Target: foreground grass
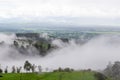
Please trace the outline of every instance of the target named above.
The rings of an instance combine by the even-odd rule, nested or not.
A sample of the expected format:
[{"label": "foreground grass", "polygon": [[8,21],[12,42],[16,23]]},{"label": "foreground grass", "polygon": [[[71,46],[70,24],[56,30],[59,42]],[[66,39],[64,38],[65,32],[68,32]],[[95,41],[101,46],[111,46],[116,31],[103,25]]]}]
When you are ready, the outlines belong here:
[{"label": "foreground grass", "polygon": [[56,72],[44,73],[40,74],[32,73],[21,73],[17,74],[19,73],[15,73],[13,74],[14,73],[2,74],[3,77],[0,77],[0,80],[99,80],[95,77],[94,76],[94,72],[85,72],[79,71],[81,72],[68,72],[70,73],[66,72]]}]

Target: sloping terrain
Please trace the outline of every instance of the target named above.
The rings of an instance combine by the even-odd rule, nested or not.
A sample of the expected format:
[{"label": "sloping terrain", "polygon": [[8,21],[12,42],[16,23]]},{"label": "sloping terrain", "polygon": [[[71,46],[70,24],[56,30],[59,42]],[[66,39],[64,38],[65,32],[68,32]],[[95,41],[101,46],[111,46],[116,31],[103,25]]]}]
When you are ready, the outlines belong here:
[{"label": "sloping terrain", "polygon": [[51,72],[38,74],[36,73],[16,73],[12,74],[14,73],[2,74],[3,77],[0,77],[0,80],[109,80],[111,79],[106,79],[108,78],[103,75],[102,74],[90,71],[80,71],[76,72]]}]

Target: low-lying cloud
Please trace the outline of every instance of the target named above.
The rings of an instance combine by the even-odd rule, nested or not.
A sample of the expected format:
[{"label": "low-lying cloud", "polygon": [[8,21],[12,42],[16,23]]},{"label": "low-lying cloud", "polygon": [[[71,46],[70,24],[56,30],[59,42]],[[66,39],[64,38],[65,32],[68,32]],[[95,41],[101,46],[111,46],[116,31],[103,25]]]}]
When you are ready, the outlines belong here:
[{"label": "low-lying cloud", "polygon": [[[44,68],[49,67],[47,68],[54,69],[60,67],[70,67],[76,69],[85,69],[89,68],[94,69],[104,69],[110,60],[112,62],[119,60],[120,60],[120,39],[119,35],[102,35],[104,36],[99,36],[90,40],[84,44],[76,44],[74,40],[69,42],[69,44],[65,44],[65,45],[59,40],[57,40],[53,41],[53,44],[59,45],[60,48],[52,51],[47,56],[43,57],[36,55],[38,56],[25,56],[20,54],[15,48],[11,48],[10,46],[4,45],[0,46],[0,64],[3,66],[1,67],[10,66],[16,65],[17,66],[21,66],[23,65],[25,60],[29,60],[32,63],[37,65],[41,65]],[[4,38],[1,40],[6,40],[6,43],[8,38],[9,39],[8,42],[12,40],[14,38],[10,38],[11,36],[3,34],[2,33],[2,37],[1,35],[0,38]],[[31,54],[35,54],[34,52]],[[14,37],[15,39],[15,36]]]}]

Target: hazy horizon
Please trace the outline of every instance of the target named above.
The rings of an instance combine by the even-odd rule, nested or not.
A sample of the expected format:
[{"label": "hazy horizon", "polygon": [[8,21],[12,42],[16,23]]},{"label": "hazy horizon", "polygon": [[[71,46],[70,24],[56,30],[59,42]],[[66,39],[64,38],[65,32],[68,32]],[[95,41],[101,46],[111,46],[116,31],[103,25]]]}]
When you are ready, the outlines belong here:
[{"label": "hazy horizon", "polygon": [[64,25],[62,26],[71,25],[75,26],[86,25],[90,25],[107,26],[115,26],[120,27],[120,8],[119,10],[120,4],[119,6],[120,1],[118,0],[83,0],[85,1],[81,0],[28,0],[0,0],[0,23],[4,23],[4,24],[8,23],[9,24],[13,23],[24,24],[28,24],[35,23],[53,25]]}]

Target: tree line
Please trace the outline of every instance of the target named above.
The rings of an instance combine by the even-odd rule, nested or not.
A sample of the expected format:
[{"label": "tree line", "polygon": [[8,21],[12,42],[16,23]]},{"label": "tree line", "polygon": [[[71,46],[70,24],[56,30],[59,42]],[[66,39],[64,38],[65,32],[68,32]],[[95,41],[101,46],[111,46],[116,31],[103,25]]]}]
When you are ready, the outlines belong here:
[{"label": "tree line", "polygon": [[[38,65],[38,66],[34,64],[31,64],[27,59],[24,63],[24,65],[19,67],[13,66],[11,68],[11,72],[8,72],[8,67],[7,65],[5,69],[2,69],[0,65],[0,74],[1,73],[21,73],[23,68],[25,72],[28,73],[32,72],[33,73],[41,73],[43,70],[41,65]],[[53,72],[73,72],[74,70],[74,69],[67,67],[68,68],[63,68],[59,67],[58,69],[53,70]],[[46,68],[46,73],[48,70],[48,68]],[[36,71],[37,70],[39,71]]]},{"label": "tree line", "polygon": [[[32,72],[36,72],[36,68],[38,68],[38,71],[39,73],[42,72],[42,67],[40,65],[36,66],[35,64],[31,64],[28,60],[26,61],[25,62],[23,68],[21,65],[20,67],[12,66],[11,71],[11,73],[21,73],[22,67],[26,72],[26,73],[31,71]],[[5,67],[7,68],[3,69],[0,67],[0,73],[8,73],[8,66]]]}]

